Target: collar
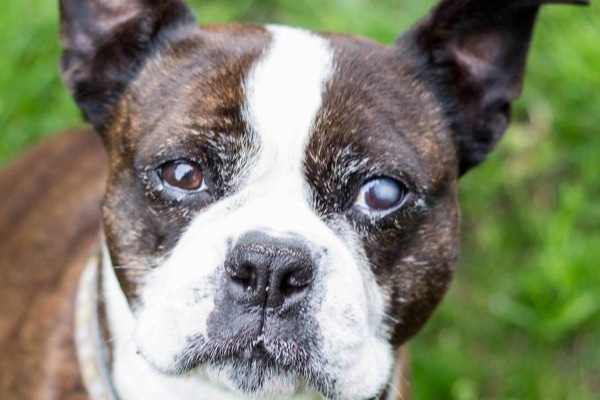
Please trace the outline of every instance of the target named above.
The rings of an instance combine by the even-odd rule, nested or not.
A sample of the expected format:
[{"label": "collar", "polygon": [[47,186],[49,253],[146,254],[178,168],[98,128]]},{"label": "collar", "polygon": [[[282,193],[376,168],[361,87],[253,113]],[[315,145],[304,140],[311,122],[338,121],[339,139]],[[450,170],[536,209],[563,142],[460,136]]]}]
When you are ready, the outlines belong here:
[{"label": "collar", "polygon": [[80,371],[86,389],[91,400],[118,400],[115,390],[110,379],[110,371],[105,343],[99,321],[99,312],[98,308],[100,304],[98,296],[100,283],[101,252],[99,248],[93,251],[88,260],[79,282],[76,300],[75,325],[75,341]]}]

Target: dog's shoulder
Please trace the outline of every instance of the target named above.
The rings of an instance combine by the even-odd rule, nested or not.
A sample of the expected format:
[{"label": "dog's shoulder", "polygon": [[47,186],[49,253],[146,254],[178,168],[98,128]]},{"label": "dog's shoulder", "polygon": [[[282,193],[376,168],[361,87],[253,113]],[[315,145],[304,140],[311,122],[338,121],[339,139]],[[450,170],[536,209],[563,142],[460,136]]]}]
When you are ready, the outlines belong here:
[{"label": "dog's shoulder", "polygon": [[79,274],[98,236],[101,198],[107,174],[107,158],[98,136],[91,132],[75,131],[50,138],[11,163],[0,173],[0,352],[0,398],[36,398],[43,389],[46,398],[78,399],[87,398],[80,382],[72,344],[73,302]]}]

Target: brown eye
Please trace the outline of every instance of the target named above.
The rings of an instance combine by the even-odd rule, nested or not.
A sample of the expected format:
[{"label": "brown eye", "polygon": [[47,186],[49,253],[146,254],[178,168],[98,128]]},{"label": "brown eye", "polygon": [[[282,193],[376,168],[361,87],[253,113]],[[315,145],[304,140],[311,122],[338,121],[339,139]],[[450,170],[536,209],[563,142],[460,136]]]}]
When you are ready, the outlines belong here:
[{"label": "brown eye", "polygon": [[361,187],[355,205],[364,211],[371,213],[383,213],[393,210],[402,205],[408,193],[407,188],[401,183],[391,178],[382,177],[384,178],[376,178],[368,181]]},{"label": "brown eye", "polygon": [[158,173],[160,178],[167,186],[189,192],[199,191],[203,188],[204,182],[202,170],[198,164],[190,161],[180,160],[167,162],[158,168]]}]

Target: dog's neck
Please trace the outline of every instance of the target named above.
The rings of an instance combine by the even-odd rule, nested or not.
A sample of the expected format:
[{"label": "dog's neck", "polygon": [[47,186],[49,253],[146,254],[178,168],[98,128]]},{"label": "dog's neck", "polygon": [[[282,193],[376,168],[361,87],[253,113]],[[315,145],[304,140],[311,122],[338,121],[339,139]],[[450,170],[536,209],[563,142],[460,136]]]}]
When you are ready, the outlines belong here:
[{"label": "dog's neck", "polygon": [[[157,371],[138,355],[133,339],[135,331],[134,316],[117,280],[104,239],[99,252],[91,257],[81,279],[78,297],[77,334],[78,338],[77,343],[82,374],[89,393],[92,400],[144,400],[156,398],[167,400],[187,399],[194,400],[211,400],[216,398],[226,400],[242,400],[250,398],[211,383],[200,368],[183,376],[168,376]],[[402,375],[399,361],[393,379],[388,386],[388,390],[380,395],[377,399],[394,400],[401,384]],[[310,400],[323,399],[319,394],[312,393],[276,398],[284,400]]]}]

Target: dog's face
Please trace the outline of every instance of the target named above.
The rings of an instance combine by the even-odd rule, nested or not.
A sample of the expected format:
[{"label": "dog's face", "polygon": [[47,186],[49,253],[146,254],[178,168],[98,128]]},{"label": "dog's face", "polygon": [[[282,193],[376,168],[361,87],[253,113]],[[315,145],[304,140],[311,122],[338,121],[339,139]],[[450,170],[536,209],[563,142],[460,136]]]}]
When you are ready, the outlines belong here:
[{"label": "dog's face", "polygon": [[110,175],[103,207],[104,230],[114,269],[135,317],[135,343],[141,357],[164,374],[196,373],[234,391],[258,395],[279,395],[315,391],[333,399],[364,399],[376,397],[390,379],[394,350],[421,327],[445,293],[457,255],[458,227],[456,184],[459,175],[481,160],[503,133],[509,118],[509,102],[518,95],[526,51],[539,2],[444,1],[426,19],[389,47],[347,36],[317,34],[289,28],[232,25],[198,29],[185,6],[178,1],[67,0],[62,2],[63,77],[83,110],[105,140],[110,158]]},{"label": "dog's face", "polygon": [[[394,52],[371,43],[348,38],[318,36],[291,28],[211,29],[171,45],[144,68],[126,90],[110,127],[111,137],[111,176],[104,207],[105,228],[115,267],[137,317],[137,342],[141,355],[163,372],[181,373],[199,365],[234,389],[260,393],[274,388],[292,393],[307,383],[332,397],[365,398],[375,395],[388,380],[393,359],[392,343],[401,343],[419,327],[440,299],[450,278],[456,248],[455,153],[435,99],[423,88],[412,88],[413,73],[394,61]],[[391,78],[405,82],[390,89]]]}]

